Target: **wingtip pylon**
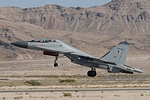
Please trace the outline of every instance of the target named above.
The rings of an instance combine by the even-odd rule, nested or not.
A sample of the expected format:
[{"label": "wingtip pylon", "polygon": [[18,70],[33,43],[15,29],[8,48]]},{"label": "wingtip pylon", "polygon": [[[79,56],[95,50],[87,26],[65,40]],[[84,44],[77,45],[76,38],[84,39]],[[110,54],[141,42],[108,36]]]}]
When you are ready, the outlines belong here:
[{"label": "wingtip pylon", "polygon": [[134,72],[141,73],[143,73],[143,71],[139,69],[134,68]]}]

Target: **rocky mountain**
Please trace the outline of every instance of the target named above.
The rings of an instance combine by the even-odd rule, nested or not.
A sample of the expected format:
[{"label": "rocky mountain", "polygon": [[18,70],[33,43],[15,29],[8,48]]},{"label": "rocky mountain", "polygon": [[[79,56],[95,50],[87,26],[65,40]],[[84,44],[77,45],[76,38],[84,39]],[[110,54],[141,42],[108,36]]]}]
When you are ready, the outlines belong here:
[{"label": "rocky mountain", "polygon": [[76,7],[76,8],[72,7],[68,8],[57,5],[46,5],[41,7],[27,8],[23,9],[16,7],[8,7],[0,8],[0,19],[3,19],[16,22],[25,22],[43,27],[45,29],[65,31],[84,32],[84,33],[88,32],[104,34],[149,34],[150,28],[150,10],[149,8],[150,4],[150,0],[113,0],[110,2],[102,6],[98,6],[87,8]]},{"label": "rocky mountain", "polygon": [[24,9],[17,7],[0,7],[0,56],[1,54],[0,60],[14,59],[29,59],[36,58],[38,52],[27,50],[17,48],[10,45],[9,43],[13,41],[20,40],[28,40],[47,37],[59,39],[68,43],[86,52],[94,55],[99,57],[101,55],[107,52],[113,45],[125,40],[132,43],[131,47],[130,54],[134,55],[141,54],[148,54],[150,51],[150,32],[149,34],[150,28],[150,10],[149,8],[150,4],[150,0],[112,0],[112,1],[102,6],[96,6],[88,8],[74,7],[67,8],[57,5],[46,5],[41,7],[25,8]]}]

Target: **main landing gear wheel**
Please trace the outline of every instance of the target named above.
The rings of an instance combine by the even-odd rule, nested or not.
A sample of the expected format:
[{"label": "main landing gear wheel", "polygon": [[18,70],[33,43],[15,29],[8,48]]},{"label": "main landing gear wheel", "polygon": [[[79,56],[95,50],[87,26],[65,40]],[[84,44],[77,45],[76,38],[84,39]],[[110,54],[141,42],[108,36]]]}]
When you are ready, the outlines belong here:
[{"label": "main landing gear wheel", "polygon": [[93,66],[90,71],[87,72],[87,75],[90,77],[95,77],[97,73],[96,74],[96,70]]},{"label": "main landing gear wheel", "polygon": [[91,70],[87,72],[87,75],[90,77],[95,77],[97,73],[95,72],[97,71],[93,71]]}]

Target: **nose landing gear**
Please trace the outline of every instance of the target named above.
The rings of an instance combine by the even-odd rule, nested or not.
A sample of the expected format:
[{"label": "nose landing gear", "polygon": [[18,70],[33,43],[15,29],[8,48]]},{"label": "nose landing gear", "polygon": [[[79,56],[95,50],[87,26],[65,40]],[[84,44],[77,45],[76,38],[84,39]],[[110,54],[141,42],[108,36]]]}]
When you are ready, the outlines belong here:
[{"label": "nose landing gear", "polygon": [[56,56],[54,63],[54,67],[58,67],[58,63],[55,62],[58,60],[58,56]]}]

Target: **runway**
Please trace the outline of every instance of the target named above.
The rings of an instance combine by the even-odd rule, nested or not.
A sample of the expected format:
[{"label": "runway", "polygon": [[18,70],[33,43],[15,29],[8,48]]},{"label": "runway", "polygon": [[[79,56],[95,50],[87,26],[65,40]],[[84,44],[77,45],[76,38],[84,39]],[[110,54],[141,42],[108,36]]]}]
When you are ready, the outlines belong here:
[{"label": "runway", "polygon": [[73,92],[86,91],[86,92],[91,91],[150,91],[150,88],[73,88],[71,89],[27,89],[21,90],[23,89],[17,90],[0,90],[0,93],[7,93],[22,92]]}]

